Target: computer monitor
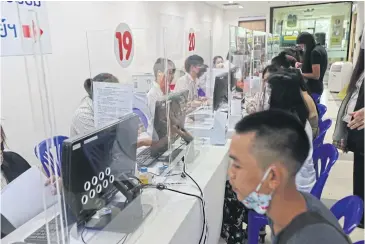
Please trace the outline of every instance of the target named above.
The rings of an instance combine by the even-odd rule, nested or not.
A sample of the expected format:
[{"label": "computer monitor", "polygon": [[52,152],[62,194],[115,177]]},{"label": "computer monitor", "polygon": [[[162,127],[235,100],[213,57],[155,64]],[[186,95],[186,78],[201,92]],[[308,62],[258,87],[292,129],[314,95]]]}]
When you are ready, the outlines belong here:
[{"label": "computer monitor", "polygon": [[129,114],[124,116],[116,122],[81,136],[75,137],[64,141],[62,147],[62,175],[65,198],[66,202],[75,216],[78,225],[88,222],[95,213],[102,208],[108,205],[119,190],[124,194],[129,202],[134,199],[130,191],[134,186],[128,183],[135,175],[136,161],[136,149],[139,120],[137,115],[133,114]]},{"label": "computer monitor", "polygon": [[169,116],[170,126],[169,124],[170,132],[170,138],[172,142],[176,141],[181,136],[186,142],[190,142],[193,139],[184,133],[178,133],[185,130],[186,107],[188,102],[188,97],[189,91],[185,90],[180,92],[170,94],[166,100],[166,98],[156,102],[155,110],[154,123],[154,135],[158,135],[153,140],[151,147],[151,156],[155,156],[160,154],[168,150],[168,119],[167,114],[168,110],[167,103],[169,103]]},{"label": "computer monitor", "polygon": [[226,103],[228,103],[228,90],[229,74],[230,76],[231,91],[235,90],[236,88],[236,80],[235,76],[236,68],[232,68],[229,72],[224,73],[220,75],[215,78],[215,82],[213,96],[213,110],[215,111],[219,108],[221,104]]}]

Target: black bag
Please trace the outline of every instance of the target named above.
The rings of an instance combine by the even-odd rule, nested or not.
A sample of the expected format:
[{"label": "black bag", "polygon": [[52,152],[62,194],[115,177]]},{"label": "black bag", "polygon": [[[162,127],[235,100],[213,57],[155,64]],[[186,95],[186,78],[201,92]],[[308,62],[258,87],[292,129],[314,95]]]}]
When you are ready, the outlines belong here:
[{"label": "black bag", "polygon": [[347,240],[347,243],[352,244],[352,242],[346,234],[341,230],[337,227],[332,224],[328,221],[322,216],[316,212],[310,212],[306,211],[308,212],[303,213],[296,217],[293,221],[284,231],[280,232],[278,236],[277,237],[277,241],[276,243],[280,244],[284,244],[288,242],[295,233],[308,226],[316,224],[325,224],[331,226]]}]

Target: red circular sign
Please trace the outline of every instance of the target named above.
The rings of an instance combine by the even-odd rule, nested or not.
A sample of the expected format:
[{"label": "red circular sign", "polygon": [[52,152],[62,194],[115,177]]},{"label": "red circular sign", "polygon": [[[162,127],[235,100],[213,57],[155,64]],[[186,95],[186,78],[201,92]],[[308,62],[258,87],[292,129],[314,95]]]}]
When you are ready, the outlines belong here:
[{"label": "red circular sign", "polygon": [[118,63],[124,68],[128,67],[131,63],[133,61],[134,51],[134,41],[133,39],[132,32],[128,25],[124,23],[120,23],[117,27],[115,32],[114,39],[114,50]]}]

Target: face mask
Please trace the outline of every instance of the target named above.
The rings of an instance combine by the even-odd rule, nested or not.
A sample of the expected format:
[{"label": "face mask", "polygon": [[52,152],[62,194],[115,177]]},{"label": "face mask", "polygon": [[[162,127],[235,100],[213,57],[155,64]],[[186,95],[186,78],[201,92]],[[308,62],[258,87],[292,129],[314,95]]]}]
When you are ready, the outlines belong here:
[{"label": "face mask", "polygon": [[265,181],[269,174],[271,170],[271,168],[269,168],[264,175],[261,181],[257,187],[256,187],[255,191],[249,194],[242,202],[247,208],[252,209],[258,213],[261,214],[265,214],[267,211],[270,204],[270,202],[272,198],[272,193],[270,194],[265,194],[257,192],[259,191],[261,187],[263,182]]}]

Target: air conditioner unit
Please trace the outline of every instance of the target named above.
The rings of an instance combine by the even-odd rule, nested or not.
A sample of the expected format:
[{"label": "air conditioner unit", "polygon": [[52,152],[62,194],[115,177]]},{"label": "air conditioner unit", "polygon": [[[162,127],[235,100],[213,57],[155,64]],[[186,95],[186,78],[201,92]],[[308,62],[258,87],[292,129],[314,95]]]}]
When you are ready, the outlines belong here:
[{"label": "air conditioner unit", "polygon": [[350,62],[336,62],[332,64],[330,69],[328,83],[328,87],[330,92],[339,92],[347,85],[350,80],[353,69],[352,63]]}]

